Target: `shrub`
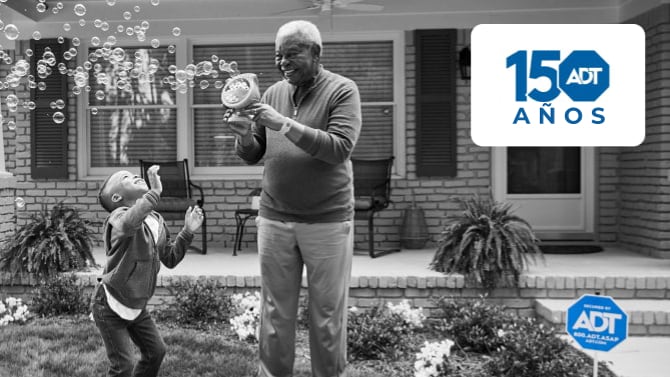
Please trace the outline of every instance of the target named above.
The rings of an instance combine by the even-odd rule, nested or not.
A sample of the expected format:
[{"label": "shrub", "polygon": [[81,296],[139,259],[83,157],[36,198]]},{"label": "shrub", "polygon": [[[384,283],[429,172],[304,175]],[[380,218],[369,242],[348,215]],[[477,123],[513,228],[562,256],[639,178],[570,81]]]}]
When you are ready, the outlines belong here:
[{"label": "shrub", "polygon": [[33,290],[32,306],[35,313],[42,316],[51,316],[65,314],[83,314],[88,312],[90,298],[85,292],[84,286],[79,283],[77,277],[73,274],[59,274],[50,277]]},{"label": "shrub", "polygon": [[171,280],[169,285],[175,298],[173,306],[176,321],[182,324],[192,324],[198,326],[210,324],[226,322],[231,313],[232,304],[230,298],[225,295],[225,288],[218,285],[216,281],[210,280],[198,280],[194,281],[186,280],[177,281]]},{"label": "shrub", "polygon": [[401,315],[390,312],[381,308],[375,307],[366,311],[359,311],[355,308],[351,308],[348,318],[348,352],[351,360],[368,360],[372,359],[381,360],[387,359],[395,360],[404,355],[409,349],[409,339],[411,332],[411,328]]},{"label": "shrub", "polygon": [[535,236],[530,225],[523,219],[513,214],[511,203],[501,203],[475,196],[461,201],[463,212],[458,216],[453,217],[441,234],[435,254],[429,268],[446,273],[459,273],[480,283],[487,289],[494,288],[503,282],[517,284],[521,273],[527,266],[531,259],[534,260],[536,254],[542,255],[538,244],[539,240]]},{"label": "shrub", "polygon": [[81,217],[76,209],[66,206],[61,202],[52,207],[50,211],[45,210],[31,216],[27,223],[18,229],[14,235],[3,244],[0,259],[0,270],[9,271],[13,276],[22,273],[33,273],[40,277],[49,277],[61,272],[66,272],[82,268],[88,265],[97,266],[91,252],[93,235],[90,221]]}]

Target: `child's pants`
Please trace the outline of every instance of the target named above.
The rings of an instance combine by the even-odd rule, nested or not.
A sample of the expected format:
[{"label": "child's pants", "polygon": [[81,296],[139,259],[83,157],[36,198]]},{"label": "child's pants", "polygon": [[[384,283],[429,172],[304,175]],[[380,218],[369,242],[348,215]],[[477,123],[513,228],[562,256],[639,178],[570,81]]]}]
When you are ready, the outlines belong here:
[{"label": "child's pants", "polygon": [[[112,311],[107,303],[104,290],[100,285],[96,290],[92,305],[93,317],[102,337],[110,364],[107,376],[132,377],[156,377],[166,351],[166,347],[149,313],[144,309],[136,319],[129,321],[122,318]],[[138,363],[133,367],[133,349],[131,341],[140,349],[141,357]]]},{"label": "child's pants", "polygon": [[353,252],[353,221],[313,224],[277,221],[256,217],[258,247],[261,266],[262,289],[261,320],[259,341],[260,377],[292,377],[295,352],[295,329],[303,268],[305,264],[307,272],[309,304],[309,333],[312,371],[313,377],[346,377],[347,320],[346,322],[348,293]]}]

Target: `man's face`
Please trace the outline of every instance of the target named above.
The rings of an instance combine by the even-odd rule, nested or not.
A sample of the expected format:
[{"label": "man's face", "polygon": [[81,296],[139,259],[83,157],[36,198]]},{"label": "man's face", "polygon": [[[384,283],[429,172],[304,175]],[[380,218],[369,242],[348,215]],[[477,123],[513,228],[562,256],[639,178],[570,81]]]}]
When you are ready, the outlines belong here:
[{"label": "man's face", "polygon": [[148,186],[144,180],[138,176],[127,171],[120,171],[113,174],[108,183],[108,191],[111,195],[116,194],[120,196],[126,204],[131,204],[149,191]]},{"label": "man's face", "polygon": [[281,40],[276,47],[275,64],[284,77],[292,84],[297,86],[301,86],[311,81],[316,75],[318,71],[319,61],[319,57],[315,55],[312,45],[295,36],[287,36]]}]

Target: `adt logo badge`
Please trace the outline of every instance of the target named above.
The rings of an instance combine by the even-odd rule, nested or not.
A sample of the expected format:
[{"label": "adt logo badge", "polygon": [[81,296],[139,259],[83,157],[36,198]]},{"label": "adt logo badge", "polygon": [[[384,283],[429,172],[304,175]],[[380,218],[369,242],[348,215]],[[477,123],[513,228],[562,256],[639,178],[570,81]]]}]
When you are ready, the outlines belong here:
[{"label": "adt logo badge", "polygon": [[472,138],[479,146],[636,146],[645,139],[645,33],[638,25],[626,24],[606,25],[477,25],[472,32],[472,110],[471,118]]},{"label": "adt logo badge", "polygon": [[567,309],[566,328],[568,334],[585,349],[601,351],[609,351],[627,338],[628,332],[628,316],[610,296],[598,296],[585,294]]}]

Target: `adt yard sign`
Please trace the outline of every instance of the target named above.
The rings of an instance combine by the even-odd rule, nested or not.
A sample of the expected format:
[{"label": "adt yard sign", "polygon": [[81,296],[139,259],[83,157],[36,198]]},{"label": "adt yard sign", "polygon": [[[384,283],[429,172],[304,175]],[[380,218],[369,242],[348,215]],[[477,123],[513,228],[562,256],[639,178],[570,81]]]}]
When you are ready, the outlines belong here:
[{"label": "adt yard sign", "polygon": [[585,294],[569,307],[567,311],[566,329],[568,334],[585,349],[600,351],[609,351],[627,338],[628,328],[628,316],[617,304],[611,297]]}]

